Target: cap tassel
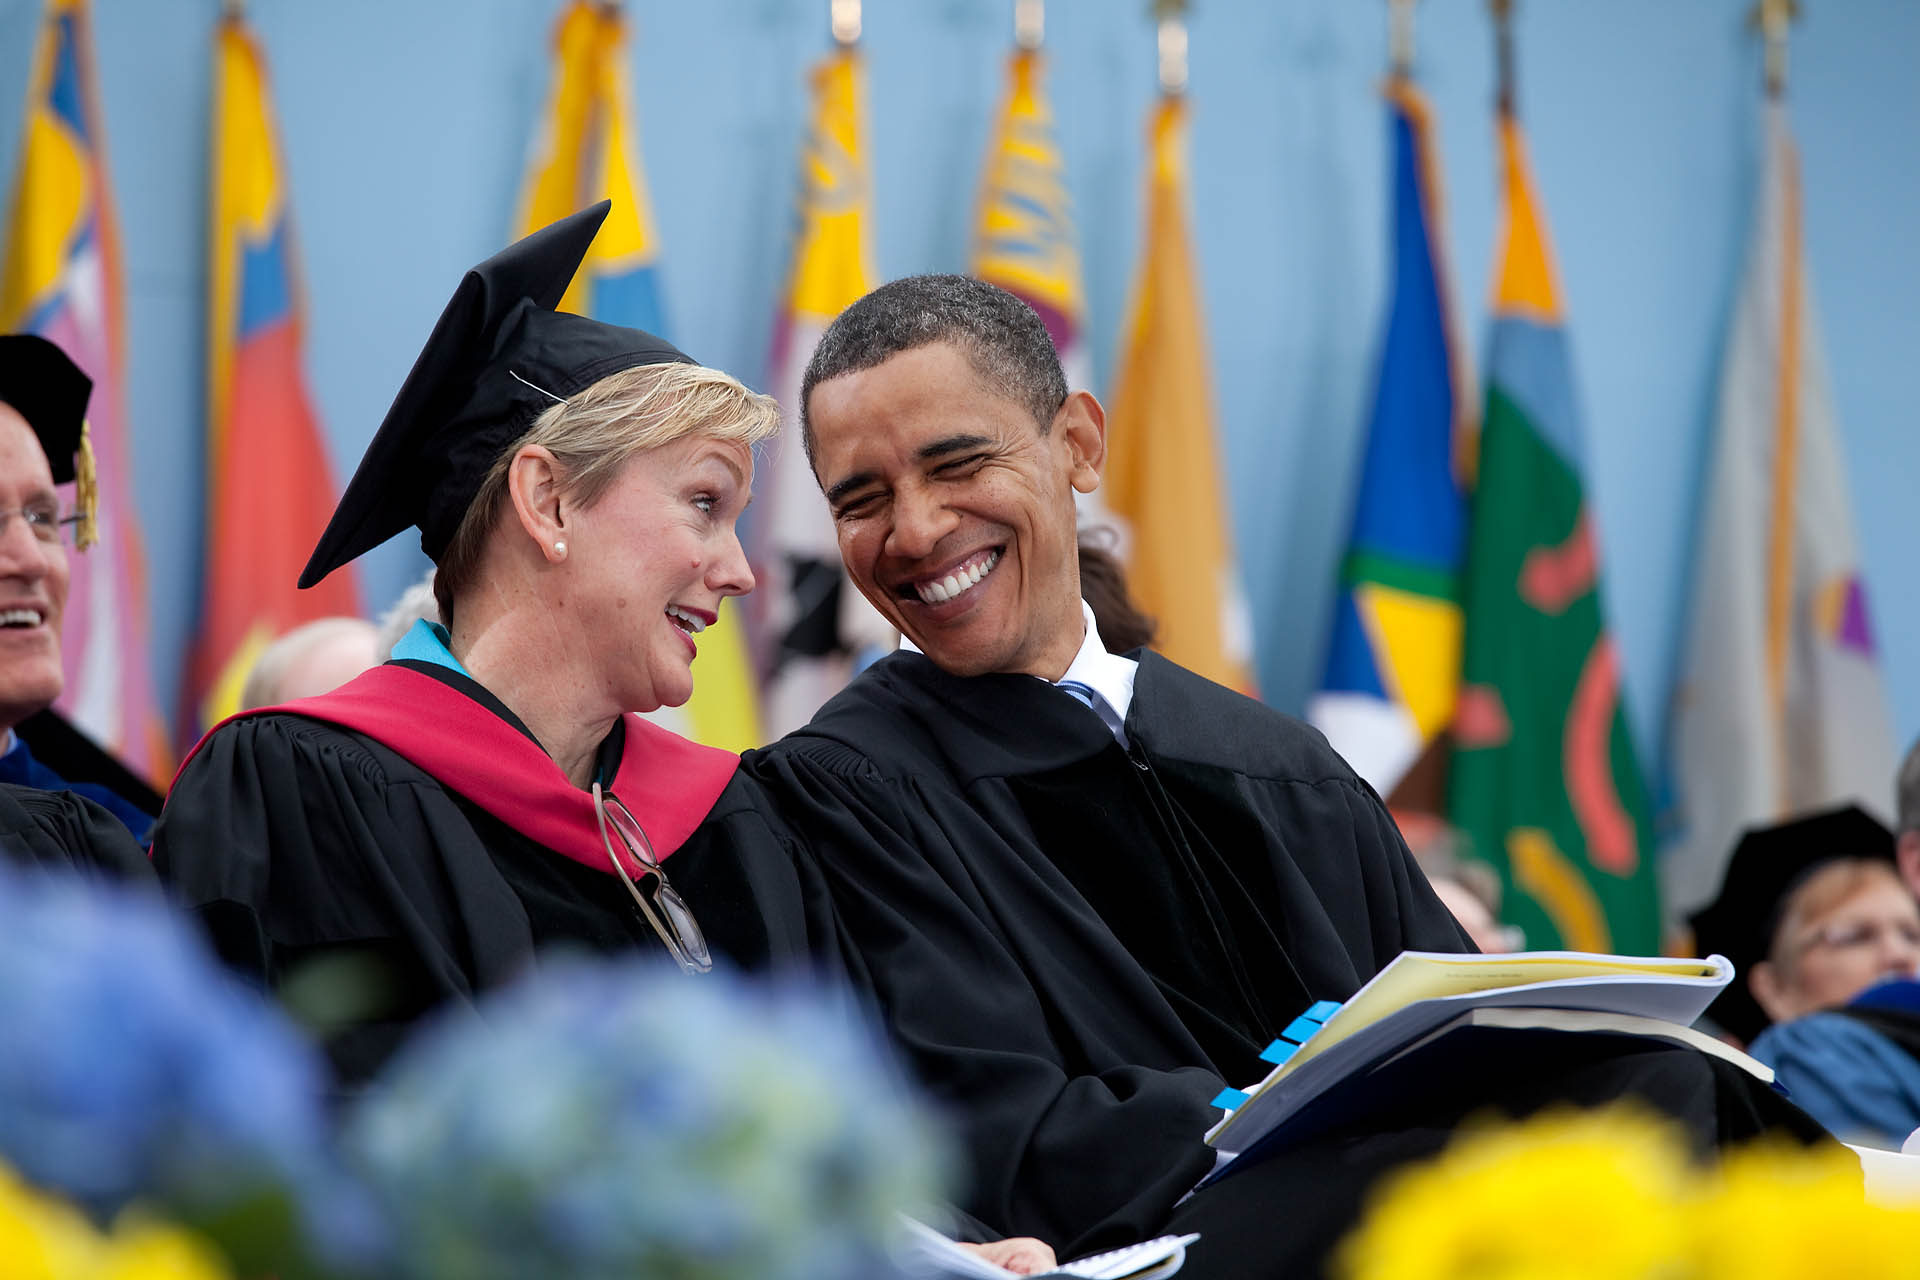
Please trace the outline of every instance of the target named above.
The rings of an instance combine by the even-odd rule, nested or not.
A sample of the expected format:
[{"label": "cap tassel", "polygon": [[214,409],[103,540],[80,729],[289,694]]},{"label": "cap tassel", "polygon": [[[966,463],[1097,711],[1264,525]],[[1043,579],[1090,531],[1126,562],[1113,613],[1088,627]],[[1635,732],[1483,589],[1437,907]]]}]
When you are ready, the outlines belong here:
[{"label": "cap tassel", "polygon": [[90,424],[83,420],[75,460],[76,502],[80,519],[76,532],[75,544],[77,550],[84,551],[97,543],[98,481],[95,455],[90,440]]}]

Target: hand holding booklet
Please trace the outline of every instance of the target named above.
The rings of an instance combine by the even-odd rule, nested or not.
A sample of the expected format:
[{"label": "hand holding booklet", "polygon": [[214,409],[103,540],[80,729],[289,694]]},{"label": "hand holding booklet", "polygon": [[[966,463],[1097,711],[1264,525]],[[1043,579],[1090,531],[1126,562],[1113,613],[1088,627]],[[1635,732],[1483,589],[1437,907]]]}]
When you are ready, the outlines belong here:
[{"label": "hand holding booklet", "polygon": [[[1241,1095],[1222,1096],[1229,1113],[1207,1134],[1207,1141],[1225,1153],[1247,1152],[1337,1084],[1356,1078],[1460,1025],[1576,1031],[1599,1031],[1664,1038],[1719,1056],[1770,1082],[1772,1073],[1761,1064],[1690,1027],[1734,974],[1732,964],[1719,955],[1703,959],[1617,956],[1565,951],[1484,955],[1407,952],[1400,955],[1342,1005],[1315,1005],[1262,1055],[1277,1064],[1267,1077]],[[1213,1176],[1224,1174],[1231,1160],[1223,1160]]]},{"label": "hand holding booklet", "polygon": [[[1166,1236],[1060,1264],[1056,1269],[1038,1274],[1042,1277],[1074,1277],[1080,1280],[1156,1280],[1176,1273],[1184,1264],[1186,1246],[1200,1238],[1195,1233],[1182,1236]],[[904,1261],[919,1275],[942,1280],[1003,1280],[1015,1274],[973,1253],[925,1224],[909,1218],[903,1220],[908,1233]]]}]

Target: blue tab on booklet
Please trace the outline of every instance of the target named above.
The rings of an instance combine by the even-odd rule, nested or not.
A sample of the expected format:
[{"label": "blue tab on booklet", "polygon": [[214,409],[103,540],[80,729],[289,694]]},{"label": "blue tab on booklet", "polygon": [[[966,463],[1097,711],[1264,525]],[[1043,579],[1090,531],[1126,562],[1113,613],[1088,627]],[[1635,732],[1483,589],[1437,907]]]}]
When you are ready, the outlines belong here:
[{"label": "blue tab on booklet", "polygon": [[1275,1065],[1283,1064],[1303,1044],[1341,1007],[1339,1002],[1322,1000],[1317,1002],[1287,1026],[1279,1038],[1270,1043],[1260,1055],[1263,1060]]},{"label": "blue tab on booklet", "polygon": [[1210,1101],[1212,1106],[1227,1110],[1237,1109],[1247,1101],[1249,1095],[1243,1091],[1231,1088],[1224,1088]]}]

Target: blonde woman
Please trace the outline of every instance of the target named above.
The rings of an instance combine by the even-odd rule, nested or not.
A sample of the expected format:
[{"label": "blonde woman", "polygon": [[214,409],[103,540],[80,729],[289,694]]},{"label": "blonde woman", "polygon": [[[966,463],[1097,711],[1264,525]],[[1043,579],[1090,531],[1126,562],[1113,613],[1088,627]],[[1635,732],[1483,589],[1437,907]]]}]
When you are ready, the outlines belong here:
[{"label": "blonde woman", "polygon": [[199,913],[225,959],[265,987],[281,988],[304,971],[347,976],[328,1049],[346,1081],[370,1075],[418,1013],[510,978],[545,944],[659,948],[690,973],[711,965],[715,934],[748,965],[801,957],[807,949],[791,850],[736,770],[737,756],[688,743],[632,714],[686,701],[700,632],[754,582],[734,529],[752,486],[752,446],[778,429],[777,405],[648,334],[554,311],[607,210],[604,204],[537,232],[467,274],[375,437],[301,578],[305,587],[412,525],[432,561],[443,625],[419,621],[383,663],[331,694],[249,713],[213,730],[184,764],[156,833],[156,863],[176,895]]}]

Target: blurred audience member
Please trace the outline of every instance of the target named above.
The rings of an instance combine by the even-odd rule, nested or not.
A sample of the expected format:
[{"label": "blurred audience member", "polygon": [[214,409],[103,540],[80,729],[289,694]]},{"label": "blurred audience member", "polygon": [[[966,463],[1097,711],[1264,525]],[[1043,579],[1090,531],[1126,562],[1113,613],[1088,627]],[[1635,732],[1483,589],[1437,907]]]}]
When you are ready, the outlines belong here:
[{"label": "blurred audience member", "polygon": [[424,576],[405,591],[379,619],[376,646],[379,662],[387,661],[394,649],[419,620],[438,625],[445,625],[434,587],[436,570],[430,566]]},{"label": "blurred audience member", "polygon": [[[0,783],[51,792],[75,792],[107,810],[136,839],[145,840],[159,807],[159,797],[117,761],[49,709],[65,689],[60,630],[69,587],[69,548],[83,551],[93,542],[93,459],[84,422],[92,383],[54,343],[33,335],[0,336]],[[57,802],[60,830],[70,833],[99,829],[95,807]],[[37,823],[13,805],[0,815],[0,831],[40,831]],[[122,847],[105,851],[101,860],[145,874],[145,866],[127,863]],[[55,486],[76,483],[77,510],[65,510]],[[97,851],[86,841],[72,847],[75,860],[85,861]]]},{"label": "blurred audience member", "polygon": [[1129,593],[1123,564],[1112,548],[1113,532],[1102,526],[1081,531],[1078,542],[1081,596],[1093,610],[1096,628],[1106,649],[1111,653],[1122,655],[1152,645],[1158,625],[1136,606]]},{"label": "blurred audience member", "polygon": [[318,619],[292,629],[274,641],[262,653],[249,672],[240,694],[240,710],[281,705],[298,699],[328,693],[385,659],[377,647],[378,632],[374,624],[359,618],[338,616]]},{"label": "blurred audience member", "polygon": [[1920,740],[1916,740],[1906,756],[1899,771],[1896,784],[1897,825],[1896,836],[1896,854],[1900,872],[1911,892],[1920,898]]},{"label": "blurred audience member", "polygon": [[1850,806],[1747,832],[1734,852],[1719,897],[1692,919],[1699,950],[1727,955],[1741,972],[1709,1014],[1774,1069],[1796,1103],[1844,1139],[1893,1148],[1920,1123],[1920,985],[1913,980],[1920,963],[1920,907],[1896,870],[1894,835],[1859,808]]},{"label": "blurred audience member", "polygon": [[1499,923],[1502,887],[1498,873],[1483,861],[1461,855],[1459,833],[1439,817],[1426,813],[1396,811],[1393,815],[1414,856],[1437,894],[1482,953],[1516,951],[1524,947],[1524,935],[1516,926]]}]

